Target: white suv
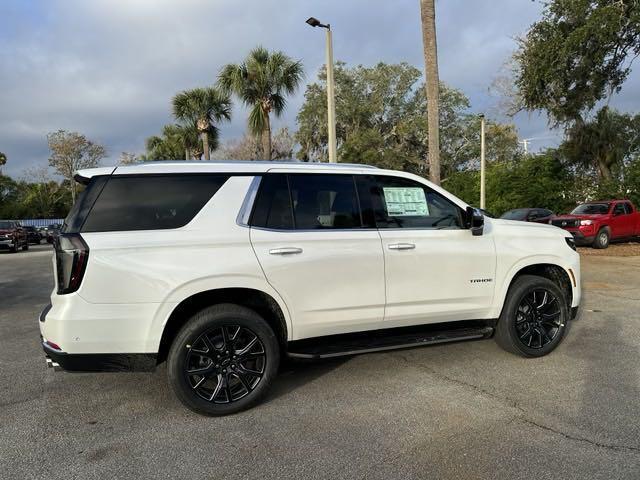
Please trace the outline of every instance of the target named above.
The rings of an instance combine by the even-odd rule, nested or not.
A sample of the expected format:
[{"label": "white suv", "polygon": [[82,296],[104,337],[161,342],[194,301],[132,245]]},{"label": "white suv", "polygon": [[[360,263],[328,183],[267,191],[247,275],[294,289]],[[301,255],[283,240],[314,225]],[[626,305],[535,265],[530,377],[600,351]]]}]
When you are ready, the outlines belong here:
[{"label": "white suv", "polygon": [[253,405],[264,396],[276,375],[281,355],[302,358],[321,358],[493,336],[504,349],[528,357],[545,356],[561,342],[580,302],[580,263],[570,234],[553,226],[486,218],[454,196],[416,175],[364,166],[262,162],[207,163],[181,161],[79,171],[75,179],[87,186],[71,211],[55,244],[55,285],[50,304],[40,316],[40,328],[48,365],[74,371],[150,370],[166,359],[170,383],[183,404],[198,412],[216,415],[235,412]]}]

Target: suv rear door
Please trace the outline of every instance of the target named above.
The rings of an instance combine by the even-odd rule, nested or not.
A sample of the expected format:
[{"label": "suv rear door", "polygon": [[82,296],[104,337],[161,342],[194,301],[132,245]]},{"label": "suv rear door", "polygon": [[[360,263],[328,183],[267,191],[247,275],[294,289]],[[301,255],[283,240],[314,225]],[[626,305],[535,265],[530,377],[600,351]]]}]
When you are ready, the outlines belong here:
[{"label": "suv rear door", "polygon": [[385,296],[384,263],[380,238],[373,222],[371,208],[361,209],[360,202],[353,175],[330,173],[270,173],[263,176],[250,220],[252,245],[268,281],[285,300],[293,320],[293,339],[381,328],[384,314]]},{"label": "suv rear door", "polygon": [[387,302],[385,312],[385,324],[390,327],[467,319],[481,319],[487,316],[492,305],[496,259],[494,242],[490,231],[481,236],[473,236],[469,229],[463,228],[462,209],[442,195],[423,184],[407,178],[391,176],[374,176],[375,186],[371,189],[377,224],[381,236],[385,260]]}]

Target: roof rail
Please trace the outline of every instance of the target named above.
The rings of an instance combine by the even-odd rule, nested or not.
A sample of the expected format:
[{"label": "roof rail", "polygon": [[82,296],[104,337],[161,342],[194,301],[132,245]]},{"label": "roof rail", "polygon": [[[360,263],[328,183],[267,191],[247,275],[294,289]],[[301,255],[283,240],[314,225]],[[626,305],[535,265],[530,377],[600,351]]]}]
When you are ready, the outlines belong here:
[{"label": "roof rail", "polygon": [[336,163],[314,162],[304,162],[296,160],[281,160],[277,161],[255,160],[229,160],[209,161],[187,160],[157,160],[153,161],[148,161],[138,164],[139,166],[163,164],[169,163],[192,164],[198,165],[207,164],[249,164],[287,166],[308,166],[328,168],[366,168],[377,169],[378,167],[366,164],[350,163]]}]

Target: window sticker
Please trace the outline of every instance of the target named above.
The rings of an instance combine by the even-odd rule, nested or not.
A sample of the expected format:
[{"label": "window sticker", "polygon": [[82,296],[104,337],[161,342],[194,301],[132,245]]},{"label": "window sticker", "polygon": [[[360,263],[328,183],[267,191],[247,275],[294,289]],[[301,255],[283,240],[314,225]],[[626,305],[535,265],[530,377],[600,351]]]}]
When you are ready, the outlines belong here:
[{"label": "window sticker", "polygon": [[421,187],[383,187],[384,196],[387,207],[388,216],[429,216],[429,211],[424,191]]}]

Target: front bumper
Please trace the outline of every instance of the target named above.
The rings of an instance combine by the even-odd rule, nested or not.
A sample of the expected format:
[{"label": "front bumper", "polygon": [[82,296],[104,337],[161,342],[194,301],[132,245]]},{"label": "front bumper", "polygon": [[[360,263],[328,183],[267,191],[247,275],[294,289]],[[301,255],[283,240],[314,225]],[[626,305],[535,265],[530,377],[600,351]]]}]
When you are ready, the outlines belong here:
[{"label": "front bumper", "polygon": [[8,249],[12,248],[13,244],[13,240],[7,240],[4,239],[0,240],[0,249]]},{"label": "front bumper", "polygon": [[572,235],[575,241],[576,245],[581,246],[588,246],[592,244],[595,238],[596,233],[594,225],[582,225],[578,226],[558,227],[566,231]]}]

